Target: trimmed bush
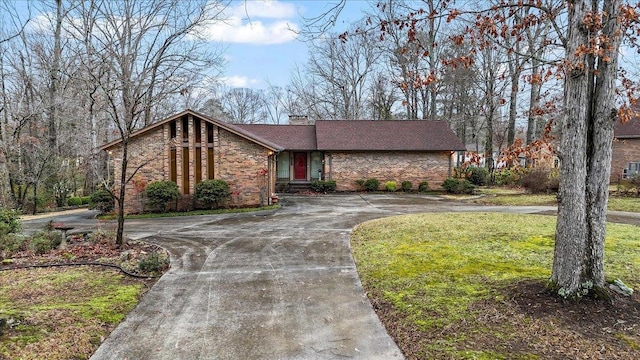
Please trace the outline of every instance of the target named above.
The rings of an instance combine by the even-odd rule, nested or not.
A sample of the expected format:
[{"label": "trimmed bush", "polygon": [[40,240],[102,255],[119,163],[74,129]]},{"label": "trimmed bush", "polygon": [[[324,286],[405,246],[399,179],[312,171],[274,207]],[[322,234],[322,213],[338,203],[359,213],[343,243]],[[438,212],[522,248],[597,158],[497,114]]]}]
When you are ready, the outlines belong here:
[{"label": "trimmed bush", "polygon": [[371,179],[367,179],[363,184],[364,189],[368,191],[378,191],[380,183],[378,182],[380,181],[374,178],[369,178]]},{"label": "trimmed bush", "polygon": [[387,181],[385,184],[385,189],[390,192],[395,192],[397,189],[397,185],[396,181]]},{"label": "trimmed bush", "polygon": [[162,258],[157,252],[152,252],[140,260],[138,267],[142,271],[148,273],[158,273],[160,272],[169,266],[167,259]]},{"label": "trimmed bush", "polygon": [[113,211],[114,207],[114,199],[108,191],[104,189],[99,189],[90,195],[90,199],[89,208],[98,210],[102,213],[109,213]]},{"label": "trimmed bush", "polygon": [[16,233],[21,230],[20,213],[16,210],[4,207],[0,207],[0,235],[4,235],[12,233]]},{"label": "trimmed bush", "polygon": [[423,182],[420,182],[418,187],[418,191],[422,193],[427,192],[431,189],[430,188],[428,184],[429,183],[425,181],[421,181]]},{"label": "trimmed bush", "polygon": [[70,206],[81,206],[82,204],[82,198],[80,197],[71,197],[67,199],[67,205]]},{"label": "trimmed bush", "polygon": [[358,186],[358,190],[361,191],[365,190],[365,188],[364,184],[366,180],[364,179],[357,179],[359,180],[355,180],[355,182]]},{"label": "trimmed bush", "polygon": [[449,178],[443,182],[442,186],[447,193],[462,194],[471,194],[474,192],[475,186],[469,181],[465,179]]},{"label": "trimmed bush", "polygon": [[152,211],[157,212],[165,212],[168,203],[177,199],[179,195],[177,184],[171,181],[156,181],[148,184],[145,189],[145,194],[147,199],[147,203]]},{"label": "trimmed bush", "polygon": [[470,181],[474,185],[479,186],[483,186],[488,184],[490,177],[489,170],[484,167],[468,167],[466,175],[466,179]]},{"label": "trimmed bush", "polygon": [[81,205],[88,205],[91,201],[91,197],[89,196],[82,196],[84,197],[80,197],[81,201]]},{"label": "trimmed bush", "polygon": [[208,209],[212,209],[220,207],[231,195],[231,191],[227,182],[223,180],[213,179],[215,180],[205,180],[196,185],[195,194],[195,200]]},{"label": "trimmed bush", "polygon": [[316,180],[312,182],[310,186],[313,191],[316,192],[322,193],[331,192],[335,191],[336,187],[337,186],[336,181],[330,180]]},{"label": "trimmed bush", "polygon": [[411,181],[402,181],[401,186],[402,191],[407,192],[411,191],[413,187],[413,185]]}]

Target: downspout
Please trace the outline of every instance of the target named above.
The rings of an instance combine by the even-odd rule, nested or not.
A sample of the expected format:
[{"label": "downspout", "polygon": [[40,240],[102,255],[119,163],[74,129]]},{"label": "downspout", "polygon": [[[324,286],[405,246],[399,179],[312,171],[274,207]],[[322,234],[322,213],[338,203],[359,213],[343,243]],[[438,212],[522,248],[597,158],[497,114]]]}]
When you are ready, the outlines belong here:
[{"label": "downspout", "polygon": [[451,178],[452,176],[452,158],[454,153],[455,152],[451,151],[449,157],[449,162],[448,177]]}]

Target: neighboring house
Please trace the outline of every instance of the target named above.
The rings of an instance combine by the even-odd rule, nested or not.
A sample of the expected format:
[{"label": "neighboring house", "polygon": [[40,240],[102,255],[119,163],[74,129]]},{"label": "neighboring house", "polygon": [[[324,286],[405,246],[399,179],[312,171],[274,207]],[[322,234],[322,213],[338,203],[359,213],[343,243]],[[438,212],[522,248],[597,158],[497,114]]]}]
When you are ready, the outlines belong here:
[{"label": "neighboring house", "polygon": [[611,174],[610,181],[614,183],[624,178],[640,173],[640,118],[637,116],[625,123],[616,122],[614,129],[614,138],[612,150],[612,155]]},{"label": "neighboring house", "polygon": [[[233,193],[231,201],[233,206],[253,206],[269,203],[271,194],[278,191],[307,189],[312,180],[336,180],[338,192],[357,190],[356,179],[377,178],[383,185],[385,181],[411,181],[416,189],[420,181],[427,181],[433,187],[438,187],[452,172],[454,153],[464,150],[464,146],[445,121],[370,121],[366,120],[348,121],[316,121],[314,125],[231,125],[189,110],[185,111],[135,132],[129,140],[129,172],[139,169],[133,177],[138,184],[161,180],[170,180],[177,183],[181,194],[190,195],[194,193],[196,184],[205,179],[221,179],[229,182]],[[122,156],[121,141],[113,141],[100,149],[109,152],[110,166],[117,182]],[[127,212],[142,211],[134,199],[140,198],[139,188],[132,183],[127,189]]]}]

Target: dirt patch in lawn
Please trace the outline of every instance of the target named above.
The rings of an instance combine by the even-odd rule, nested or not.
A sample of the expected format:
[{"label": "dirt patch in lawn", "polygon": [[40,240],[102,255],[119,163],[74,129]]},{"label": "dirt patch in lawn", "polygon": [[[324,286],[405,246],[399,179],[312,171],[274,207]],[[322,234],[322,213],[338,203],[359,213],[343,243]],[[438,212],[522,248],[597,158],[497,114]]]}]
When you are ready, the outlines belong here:
[{"label": "dirt patch in lawn", "polygon": [[[472,305],[469,310],[473,315],[463,321],[452,323],[437,329],[420,329],[393,308],[390,304],[371,294],[371,301],[382,322],[408,359],[470,359],[482,354],[480,358],[517,359],[640,359],[640,296],[635,292],[630,298],[613,293],[611,301],[584,299],[577,301],[562,300],[547,290],[543,281],[523,281],[496,292],[495,296]],[[442,348],[438,342],[443,339],[456,339],[454,348]]]}]

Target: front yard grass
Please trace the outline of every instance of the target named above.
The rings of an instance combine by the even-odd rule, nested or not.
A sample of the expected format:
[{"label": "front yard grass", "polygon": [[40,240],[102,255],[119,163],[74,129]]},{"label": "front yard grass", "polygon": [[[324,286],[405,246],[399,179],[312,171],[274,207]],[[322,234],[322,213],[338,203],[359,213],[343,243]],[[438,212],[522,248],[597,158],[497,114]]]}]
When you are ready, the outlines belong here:
[{"label": "front yard grass", "polygon": [[0,359],[88,359],[105,338],[126,315],[135,307],[142,295],[147,289],[145,282],[127,277],[113,269],[86,267],[42,268],[23,269],[0,272]]},{"label": "front yard grass", "polygon": [[[351,242],[360,278],[379,316],[408,359],[505,359],[590,358],[635,359],[640,358],[640,302],[637,293],[630,298],[616,299],[615,303],[584,301],[577,304],[562,302],[543,288],[549,276],[552,262],[555,227],[555,218],[549,216],[494,213],[458,213],[408,215],[369,221],[354,229]],[[640,287],[640,231],[632,225],[607,224],[605,269],[609,280],[619,278],[633,288]]]},{"label": "front yard grass", "polygon": [[[486,205],[509,206],[552,206],[557,205],[557,199],[555,194],[527,194],[524,190],[503,188],[483,188],[479,190],[480,194],[486,196],[478,197],[466,197],[467,200],[474,203]],[[640,212],[640,198],[625,196],[619,196],[612,194],[609,196],[608,210],[613,211]],[[465,200],[464,197],[459,200]]]}]

